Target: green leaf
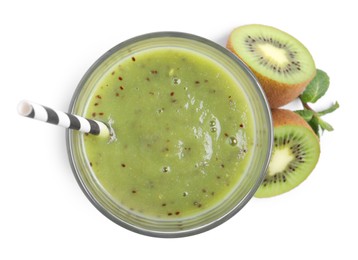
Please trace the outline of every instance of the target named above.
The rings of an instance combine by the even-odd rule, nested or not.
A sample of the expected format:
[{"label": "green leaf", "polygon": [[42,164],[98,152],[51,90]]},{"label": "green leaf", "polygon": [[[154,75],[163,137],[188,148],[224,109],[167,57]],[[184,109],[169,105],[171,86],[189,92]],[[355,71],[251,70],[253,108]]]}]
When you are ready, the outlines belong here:
[{"label": "green leaf", "polygon": [[317,114],[320,116],[326,115],[326,114],[334,112],[335,110],[339,108],[339,106],[338,102],[335,102],[332,106],[325,110],[318,112]]},{"label": "green leaf", "polygon": [[324,71],[317,69],[316,75],[308,85],[300,97],[302,101],[306,103],[311,102],[309,103],[314,103],[325,94],[328,89],[329,85],[329,76]]},{"label": "green leaf", "polygon": [[305,121],[309,122],[312,118],[314,114],[314,112],[313,111],[304,109],[305,110],[299,110],[293,111],[302,117]]},{"label": "green leaf", "polygon": [[318,138],[320,136],[319,133],[319,118],[315,116],[313,116],[311,120],[308,123],[316,134],[317,134]]},{"label": "green leaf", "polygon": [[319,118],[318,122],[320,127],[322,128],[322,130],[332,131],[334,130],[332,126],[328,123],[320,118]]}]

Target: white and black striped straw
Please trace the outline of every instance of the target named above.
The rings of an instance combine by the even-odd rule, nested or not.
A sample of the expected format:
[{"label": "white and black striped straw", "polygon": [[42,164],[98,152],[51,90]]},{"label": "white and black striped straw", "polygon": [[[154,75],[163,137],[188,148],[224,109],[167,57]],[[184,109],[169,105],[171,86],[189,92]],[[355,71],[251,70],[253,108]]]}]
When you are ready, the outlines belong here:
[{"label": "white and black striped straw", "polygon": [[110,137],[111,132],[109,128],[105,123],[98,121],[89,119],[75,115],[52,109],[48,107],[24,100],[18,104],[18,113],[23,116],[39,120],[45,122],[82,132],[105,137]]}]

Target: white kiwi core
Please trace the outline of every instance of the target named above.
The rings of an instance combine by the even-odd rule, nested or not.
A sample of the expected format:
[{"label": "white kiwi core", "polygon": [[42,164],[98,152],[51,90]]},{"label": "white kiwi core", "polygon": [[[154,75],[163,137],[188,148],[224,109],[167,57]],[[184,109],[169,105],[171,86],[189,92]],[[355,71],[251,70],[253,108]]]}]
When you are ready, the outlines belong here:
[{"label": "white kiwi core", "polygon": [[276,62],[273,62],[283,66],[289,63],[289,59],[288,59],[286,50],[273,46],[272,44],[267,43],[265,44],[258,44],[257,48],[263,53],[266,58],[267,59],[269,59]]},{"label": "white kiwi core", "polygon": [[295,159],[295,157],[289,148],[290,147],[285,147],[276,149],[272,155],[271,161],[268,168],[268,175],[271,176],[275,175],[276,173],[284,171],[287,166],[291,161]]}]

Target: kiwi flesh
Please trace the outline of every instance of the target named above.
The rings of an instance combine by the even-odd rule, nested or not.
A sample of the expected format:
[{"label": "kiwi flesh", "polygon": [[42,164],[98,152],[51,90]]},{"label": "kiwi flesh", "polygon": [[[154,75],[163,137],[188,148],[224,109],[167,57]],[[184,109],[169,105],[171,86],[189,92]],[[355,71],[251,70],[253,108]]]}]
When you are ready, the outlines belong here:
[{"label": "kiwi flesh", "polygon": [[302,43],[292,36],[280,30],[270,26],[255,24],[251,24],[238,27],[231,32],[226,47],[240,58],[248,65],[259,81],[266,95],[271,108],[276,108],[287,104],[299,96],[316,74],[316,69],[314,61],[311,54]]},{"label": "kiwi flesh", "polygon": [[300,184],[308,177],[315,167],[318,161],[320,153],[320,144],[317,136],[309,125],[298,115],[290,110],[280,109],[272,109],[272,114],[274,129],[274,145],[270,163],[266,175],[255,196],[261,198],[275,196],[289,191],[296,187]]}]

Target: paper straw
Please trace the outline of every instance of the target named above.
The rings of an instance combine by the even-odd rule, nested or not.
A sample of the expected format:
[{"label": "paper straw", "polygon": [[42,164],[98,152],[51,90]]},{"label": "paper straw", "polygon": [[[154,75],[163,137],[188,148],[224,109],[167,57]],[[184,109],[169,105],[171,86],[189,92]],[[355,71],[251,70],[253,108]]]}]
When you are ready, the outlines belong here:
[{"label": "paper straw", "polygon": [[52,109],[48,107],[24,100],[18,104],[18,113],[23,116],[39,120],[45,122],[82,132],[100,136],[105,137],[110,137],[112,132],[106,124],[102,122],[94,120],[89,119],[75,115]]}]

